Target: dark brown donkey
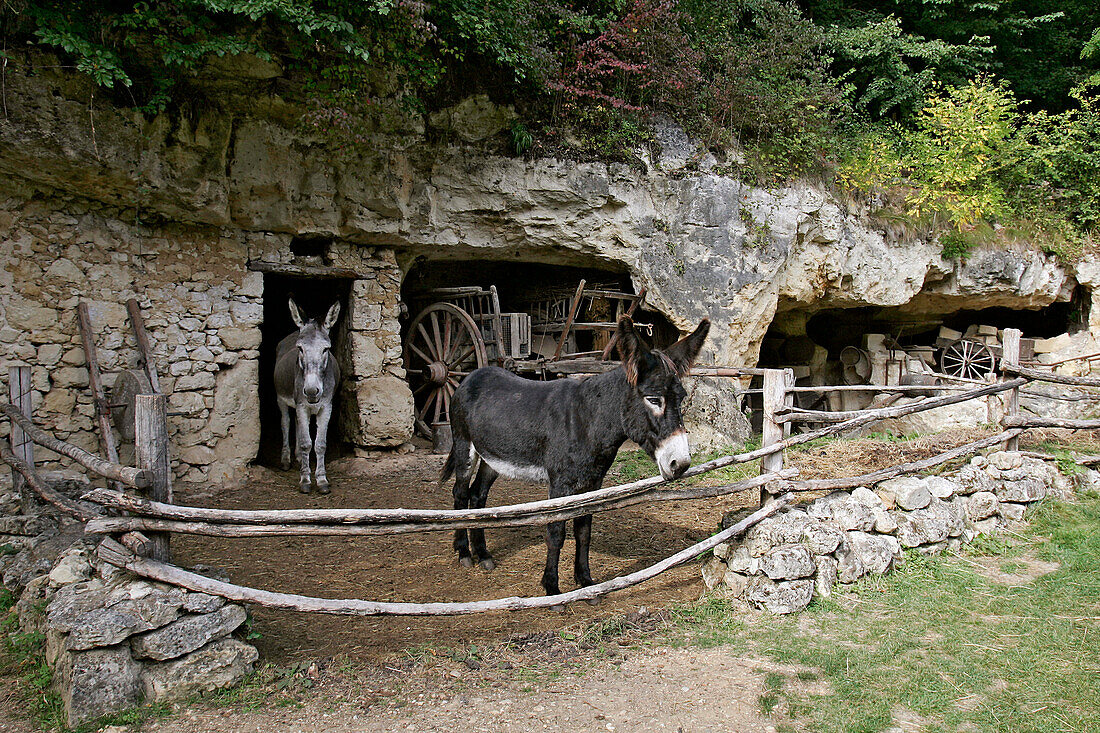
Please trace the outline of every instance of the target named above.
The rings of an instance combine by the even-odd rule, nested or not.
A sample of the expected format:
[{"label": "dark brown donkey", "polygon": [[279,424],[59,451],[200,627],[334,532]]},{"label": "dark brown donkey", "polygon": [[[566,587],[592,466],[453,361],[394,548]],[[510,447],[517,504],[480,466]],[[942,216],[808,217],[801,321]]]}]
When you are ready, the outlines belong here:
[{"label": "dark brown donkey", "polygon": [[[498,367],[485,367],[472,372],[455,392],[451,412],[453,443],[440,482],[455,474],[454,508],[484,508],[489,489],[498,476],[548,482],[550,499],[599,489],[620,447],[629,438],[655,459],[664,479],[678,478],[690,465],[690,448],[680,411],[685,392],[680,380],[689,371],[706,338],[710,324],[705,318],[694,332],[663,351],[649,349],[639,338],[629,317],[619,321],[617,347],[623,366],[609,372],[580,380],[528,381]],[[548,596],[559,594],[558,565],[565,534],[565,521],[548,524],[546,567],[541,582]],[[472,567],[471,548],[486,570],[496,567],[481,529],[456,530],[454,545],[463,566]],[[581,587],[594,584],[588,567],[592,515],[574,518],[576,547],[574,578]]]}]

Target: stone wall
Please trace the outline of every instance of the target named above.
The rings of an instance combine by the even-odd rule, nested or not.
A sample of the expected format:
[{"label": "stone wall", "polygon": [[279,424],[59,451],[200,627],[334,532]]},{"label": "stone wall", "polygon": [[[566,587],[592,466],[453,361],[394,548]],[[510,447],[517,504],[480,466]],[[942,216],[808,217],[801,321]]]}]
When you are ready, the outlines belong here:
[{"label": "stone wall", "polygon": [[[22,631],[41,633],[45,639],[45,659],[53,674],[52,686],[62,698],[68,725],[73,728],[104,715],[142,704],[180,700],[236,684],[251,671],[259,656],[255,647],[230,635],[248,618],[243,608],[218,597],[141,579],[96,559],[93,541],[81,541],[67,549],[48,573],[28,582],[17,605]],[[228,581],[228,576],[215,568],[203,567],[201,572]]]},{"label": "stone wall", "polygon": [[[4,355],[0,384],[6,396],[7,365],[31,366],[35,420],[58,437],[91,451],[99,451],[87,366],[75,315],[78,301],[88,302],[100,365],[108,388],[119,370],[136,367],[137,354],[125,304],[130,297],[139,301],[153,343],[162,389],[171,396],[169,430],[175,475],[185,481],[223,483],[237,478],[246,464],[256,457],[259,441],[259,382],[271,376],[259,374],[259,354],[264,307],[264,275],[248,270],[248,261],[293,262],[288,234],[181,224],[143,224],[134,220],[135,215],[8,185],[0,189],[0,347]],[[339,326],[345,333],[345,433],[352,442],[365,447],[401,444],[411,433],[411,395],[403,380],[398,315],[400,276],[393,250],[335,242],[329,249],[329,264],[354,270],[363,276],[353,284],[353,300]],[[48,452],[38,450],[46,468],[52,467]]]},{"label": "stone wall", "polygon": [[[851,583],[866,575],[888,573],[902,558],[903,548],[930,554],[959,548],[963,543],[1023,518],[1027,505],[1048,497],[1069,498],[1072,494],[1071,482],[1047,462],[1012,452],[997,452],[987,457],[978,455],[959,471],[950,476],[901,477],[884,481],[873,487],[834,492],[802,506],[790,508],[751,527],[740,542],[720,543],[702,569],[706,586],[756,607],[776,613],[790,613],[804,609],[815,595],[830,596],[836,582]],[[729,516],[724,523],[733,524],[739,517]]]}]

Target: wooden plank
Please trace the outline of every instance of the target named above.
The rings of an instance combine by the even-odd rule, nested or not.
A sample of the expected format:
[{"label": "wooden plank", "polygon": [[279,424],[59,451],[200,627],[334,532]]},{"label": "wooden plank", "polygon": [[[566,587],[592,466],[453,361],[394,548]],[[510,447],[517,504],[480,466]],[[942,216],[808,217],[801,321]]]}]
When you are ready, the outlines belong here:
[{"label": "wooden plank", "polygon": [[[765,369],[763,391],[762,447],[771,447],[780,443],[784,438],[784,425],[777,418],[777,412],[785,407],[786,397],[786,380],[785,369]],[[784,459],[782,451],[766,455],[761,460],[761,473],[773,473],[783,469]],[[760,492],[760,505],[765,506],[771,498],[772,494],[765,485]]]},{"label": "wooden plank", "polygon": [[557,360],[561,355],[571,327],[576,317],[583,299],[585,280],[581,279],[579,283],[571,306],[570,311],[559,339],[553,356],[553,360]]},{"label": "wooden plank", "polygon": [[94,342],[94,338],[87,303],[81,300],[77,306],[79,327],[89,373],[89,382],[94,404],[101,441],[106,459],[111,463],[119,465],[119,457],[109,417],[110,408],[104,393]]},{"label": "wooden plank", "polygon": [[319,278],[342,279],[363,279],[373,277],[372,273],[365,273],[347,268],[317,265],[303,265],[265,262],[260,260],[250,260],[247,266],[249,270],[268,273]]},{"label": "wooden plank", "polygon": [[[31,397],[31,369],[27,366],[10,366],[8,371],[9,377],[9,393],[10,401],[27,420],[31,419],[33,409]],[[27,464],[34,471],[34,459],[33,442],[19,424],[13,420],[11,425],[9,438],[13,455]],[[13,488],[20,497],[24,513],[30,513],[33,505],[31,497],[26,491],[25,479],[21,473],[12,468]]]},{"label": "wooden plank", "polygon": [[58,439],[36,426],[12,404],[0,404],[0,410],[24,431],[35,443],[59,454],[67,456],[94,473],[114,481],[136,488],[145,488],[152,484],[152,474],[141,469],[113,464],[78,447]]},{"label": "wooden plank", "polygon": [[[665,490],[647,489],[628,496],[584,503],[568,502],[567,508],[537,511],[494,513],[483,510],[460,510],[446,513],[453,515],[477,516],[446,521],[389,522],[382,524],[257,522],[255,516],[245,518],[253,523],[233,523],[208,520],[226,518],[222,511],[196,507],[182,507],[148,502],[140,511],[148,516],[136,517],[107,517],[88,523],[86,532],[92,534],[110,534],[135,531],[150,532],[171,532],[209,536],[238,538],[269,536],[377,536],[485,527],[506,527],[540,525],[651,502],[692,500],[727,495],[755,489],[764,484],[787,485],[798,475],[797,469],[787,469],[775,474],[765,474],[729,484],[717,486],[699,486]],[[111,506],[120,507],[124,502],[112,502]]]},{"label": "wooden plank", "polygon": [[140,557],[119,543],[106,537],[97,548],[97,555],[106,562],[129,570],[144,577],[240,602],[298,611],[361,616],[386,615],[455,615],[507,610],[518,610],[555,607],[578,600],[589,600],[642,583],[678,565],[688,561],[741,534],[790,502],[790,495],[784,495],[734,525],[647,568],[607,581],[557,595],[531,598],[516,597],[465,603],[376,602],[354,599],[325,599],[260,590],[214,580],[171,565]]},{"label": "wooden plank", "polygon": [[127,308],[138,349],[141,355],[142,365],[153,391],[157,393],[162,393],[152,347],[141,313],[140,306],[136,299],[128,299]]},{"label": "wooden plank", "polygon": [[[1011,328],[1004,328],[1002,339],[1002,367],[1006,364],[1019,364],[1020,360],[1021,339],[1022,333],[1019,329]],[[1020,392],[1019,387],[1008,391],[1006,403],[1006,418],[1013,418],[1019,416],[1020,406]],[[1013,436],[1005,440],[1004,449],[1010,451],[1016,451],[1019,447],[1018,436]],[[1006,378],[1002,376],[1002,381]]]},{"label": "wooden plank", "polygon": [[[171,479],[166,418],[167,399],[166,395],[135,395],[135,458],[139,467],[150,472],[153,478],[149,492],[152,500],[164,503],[172,503]],[[153,551],[152,558],[166,563],[170,558],[169,537],[165,532],[151,536]]]}]

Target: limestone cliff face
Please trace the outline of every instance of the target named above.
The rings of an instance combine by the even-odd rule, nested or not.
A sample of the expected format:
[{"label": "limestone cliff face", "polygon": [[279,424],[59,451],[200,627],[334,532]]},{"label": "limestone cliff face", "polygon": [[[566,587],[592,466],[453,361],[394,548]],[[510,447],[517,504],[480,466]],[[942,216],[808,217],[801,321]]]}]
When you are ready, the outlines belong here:
[{"label": "limestone cliff face", "polygon": [[[226,104],[228,108],[150,118],[88,99],[92,90],[81,81],[42,70],[32,75],[8,72],[5,116],[0,116],[0,172],[61,201],[70,197],[174,223],[252,233],[299,234],[324,233],[352,244],[393,249],[402,269],[416,257],[531,261],[605,267],[630,273],[637,286],[649,288],[648,302],[684,331],[706,315],[715,323],[705,358],[731,365],[755,364],[764,337],[777,312],[870,305],[902,307],[917,314],[996,306],[1037,308],[1068,299],[1079,280],[1089,286],[1099,279],[1100,266],[1085,264],[1074,274],[1036,251],[978,251],[965,263],[942,260],[937,243],[890,235],[822,189],[807,185],[771,189],[753,188],[716,170],[713,159],[672,127],[658,128],[659,151],[639,166],[504,157],[455,131],[480,130],[474,138],[488,138],[509,116],[482,101],[434,118],[447,142],[429,143],[424,120],[382,102],[371,122],[372,144],[335,152],[299,129],[299,112],[272,94]],[[462,110],[485,117],[471,122]]]}]

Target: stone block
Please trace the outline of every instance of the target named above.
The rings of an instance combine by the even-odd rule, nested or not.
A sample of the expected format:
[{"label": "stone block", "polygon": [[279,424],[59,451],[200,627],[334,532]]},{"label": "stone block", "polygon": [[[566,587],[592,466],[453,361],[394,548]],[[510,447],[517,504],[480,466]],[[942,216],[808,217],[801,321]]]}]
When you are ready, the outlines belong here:
[{"label": "stone block", "polygon": [[350,355],[350,368],[351,376],[358,378],[365,378],[377,376],[381,373],[385,358],[384,352],[378,346],[376,339],[368,333],[356,332],[351,332],[349,341]]},{"label": "stone block", "polygon": [[751,576],[747,582],[744,594],[745,600],[755,607],[777,614],[787,614],[797,612],[806,608],[812,599],[814,588],[814,580],[810,579],[775,581],[762,575]]},{"label": "stone block", "polygon": [[228,635],[245,621],[247,615],[240,605],[226,605],[212,613],[184,616],[156,630],[131,638],[131,648],[137,658],[149,658],[160,661],[175,658],[196,650],[214,640]]},{"label": "stone block", "polygon": [[945,500],[949,499],[957,493],[957,483],[940,476],[929,476],[924,479],[925,484],[934,498]]},{"label": "stone block", "polygon": [[222,597],[196,592],[189,592],[182,608],[184,612],[195,613],[210,613],[217,610],[225,605],[226,600]]},{"label": "stone block", "polygon": [[998,507],[998,514],[1007,521],[1017,521],[1023,519],[1026,509],[1026,505],[1006,501],[1002,501]]},{"label": "stone block", "polygon": [[406,381],[387,375],[360,380],[347,395],[341,417],[345,433],[359,447],[396,446],[405,442],[412,436],[413,408],[412,394]]},{"label": "stone block", "polygon": [[817,594],[825,598],[831,597],[833,589],[838,580],[838,563],[836,559],[827,555],[814,557],[816,567],[814,581],[814,589]]},{"label": "stone block", "polygon": [[997,513],[1000,502],[998,498],[994,493],[987,491],[981,491],[973,494],[967,497],[966,504],[967,516],[969,520],[974,521],[985,519]]},{"label": "stone block", "polygon": [[713,556],[702,565],[702,577],[704,584],[708,589],[712,589],[721,583],[723,577],[728,569],[722,559]]},{"label": "stone block", "polygon": [[195,695],[229,687],[236,684],[250,672],[259,655],[256,649],[250,645],[233,638],[225,638],[213,642],[178,659],[162,663],[145,665],[142,670],[141,685],[148,702],[159,702],[189,698]]},{"label": "stone block", "polygon": [[908,511],[922,509],[928,506],[933,497],[929,489],[923,480],[915,477],[900,477],[883,482],[878,486],[893,494],[896,506],[900,509]]},{"label": "stone block", "polygon": [[54,686],[61,696],[69,726],[74,728],[98,717],[134,706],[141,700],[140,665],[133,659],[127,644],[82,651],[65,650],[59,654],[54,672]]},{"label": "stone block", "polygon": [[811,553],[804,546],[797,544],[788,544],[774,547],[760,558],[760,570],[773,580],[792,580],[811,576],[815,570]]},{"label": "stone block", "polygon": [[850,583],[867,573],[884,574],[892,568],[895,560],[901,553],[901,545],[895,537],[853,531],[846,534],[845,541],[837,551],[838,569],[838,577],[841,582]]},{"label": "stone block", "polygon": [[1037,501],[1046,497],[1050,492],[1050,487],[1042,476],[1030,475],[1014,481],[1004,480],[993,489],[999,500],[1003,502],[1014,502],[1023,503]]},{"label": "stone block", "polygon": [[936,500],[924,508],[909,512],[896,511],[891,513],[898,525],[897,538],[903,547],[915,547],[921,545],[945,541],[950,536],[956,536],[963,531],[963,521],[960,512],[944,502]]},{"label": "stone block", "polygon": [[225,348],[233,351],[259,348],[261,341],[261,332],[259,327],[250,328],[238,327],[227,327],[218,329],[218,335],[222,343]]}]

